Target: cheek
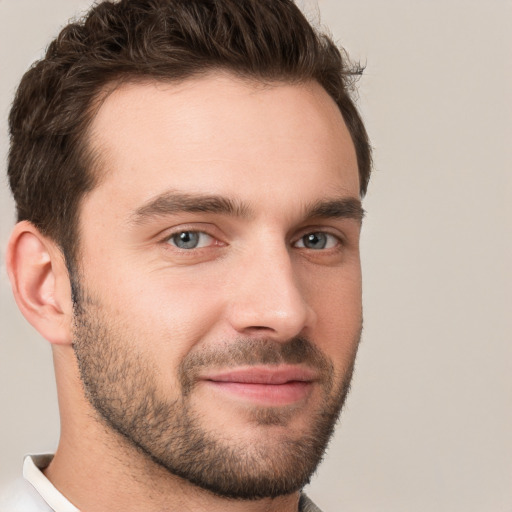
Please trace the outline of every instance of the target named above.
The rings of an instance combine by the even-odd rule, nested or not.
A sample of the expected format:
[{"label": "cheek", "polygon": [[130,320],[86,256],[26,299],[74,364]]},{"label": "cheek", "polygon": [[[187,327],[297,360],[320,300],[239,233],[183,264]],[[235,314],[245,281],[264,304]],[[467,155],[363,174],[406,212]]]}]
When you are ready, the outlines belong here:
[{"label": "cheek", "polygon": [[332,272],[329,277],[316,284],[312,306],[315,310],[317,322],[314,337],[319,346],[334,362],[339,361],[343,363],[353,357],[359,340],[362,321],[362,299],[360,266],[356,264],[348,268],[341,268]]},{"label": "cheek", "polygon": [[[218,296],[206,282],[189,277],[150,272],[138,277],[132,274],[128,279],[113,276],[96,285],[93,293],[100,298],[112,323],[129,334],[132,343],[136,344],[138,349],[149,355],[158,366],[176,367],[194,345],[200,342],[211,329],[220,315],[221,305]],[[158,356],[153,358],[152,353]]]}]

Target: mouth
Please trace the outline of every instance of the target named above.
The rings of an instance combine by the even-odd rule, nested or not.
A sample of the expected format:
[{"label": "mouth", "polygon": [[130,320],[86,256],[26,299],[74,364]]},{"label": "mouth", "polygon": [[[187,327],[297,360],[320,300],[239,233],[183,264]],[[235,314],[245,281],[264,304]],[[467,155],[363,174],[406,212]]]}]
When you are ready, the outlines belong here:
[{"label": "mouth", "polygon": [[261,366],[255,367],[243,367],[209,374],[202,377],[201,381],[214,391],[238,400],[247,401],[266,406],[281,406],[293,404],[307,399],[317,378],[316,372],[307,368],[281,365],[276,367]]}]

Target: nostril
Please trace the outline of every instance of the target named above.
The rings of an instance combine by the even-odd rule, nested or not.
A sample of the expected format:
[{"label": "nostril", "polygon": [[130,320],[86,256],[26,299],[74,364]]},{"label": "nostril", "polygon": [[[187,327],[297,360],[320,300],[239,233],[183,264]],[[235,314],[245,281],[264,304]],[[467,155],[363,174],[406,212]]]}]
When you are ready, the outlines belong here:
[{"label": "nostril", "polygon": [[272,331],[274,330],[270,327],[262,326],[249,326],[245,329],[247,333],[248,332],[259,332],[268,331]]}]

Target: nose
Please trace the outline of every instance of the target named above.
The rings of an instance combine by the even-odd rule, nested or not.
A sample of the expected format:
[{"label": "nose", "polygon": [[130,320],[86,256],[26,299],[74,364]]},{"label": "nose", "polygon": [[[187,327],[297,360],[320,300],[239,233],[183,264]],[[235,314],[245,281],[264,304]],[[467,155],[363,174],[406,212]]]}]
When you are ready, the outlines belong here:
[{"label": "nose", "polygon": [[232,298],[228,310],[228,316],[231,326],[242,335],[256,335],[275,339],[279,341],[286,341],[304,332],[315,324],[316,314],[308,302],[305,289],[301,289],[300,277],[294,267],[293,256],[284,243],[275,249],[254,251],[241,261],[233,281]]}]

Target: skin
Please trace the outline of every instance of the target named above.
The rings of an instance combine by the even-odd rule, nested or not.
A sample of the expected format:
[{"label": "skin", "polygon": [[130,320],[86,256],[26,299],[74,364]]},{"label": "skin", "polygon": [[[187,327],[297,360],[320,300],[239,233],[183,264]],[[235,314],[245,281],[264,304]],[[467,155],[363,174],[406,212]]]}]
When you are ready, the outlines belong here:
[{"label": "skin", "polygon": [[[240,80],[227,74],[216,73],[179,84],[133,83],[120,86],[105,99],[90,128],[90,145],[100,157],[100,183],[81,203],[79,275],[81,284],[113,330],[124,335],[127,352],[142,354],[154,372],[159,391],[171,401],[182,394],[177,374],[180,363],[193,353],[225,348],[242,340],[267,340],[279,344],[298,336],[306,337],[332,365],[334,382],[340,384],[349,374],[356,354],[361,325],[361,277],[359,251],[360,218],[356,215],[311,213],[311,206],[326,201],[359,201],[359,182],[354,148],[341,114],[328,94],[316,83],[264,85]],[[125,511],[296,511],[299,493],[249,502],[223,499],[170,474],[105,425],[85,396],[73,348],[73,308],[69,280],[60,250],[26,221],[15,227],[8,251],[8,265],[16,300],[28,320],[53,344],[61,417],[61,439],[54,460],[44,473],[63,494],[81,510],[93,512],[110,503]],[[312,379],[305,392],[291,401],[262,390],[256,398],[202,381],[194,386],[188,401],[204,429],[244,450],[262,444],[270,455],[284,439],[295,439],[310,426],[311,418],[325,397],[325,387]],[[197,212],[169,209],[168,194],[190,197],[214,196],[230,200],[240,207],[237,212]],[[186,251],[175,246],[173,235],[190,230],[201,232],[201,247]],[[267,426],[254,419],[263,407],[286,415],[286,422]],[[327,233],[326,249],[306,248],[303,237],[310,233]]]}]

